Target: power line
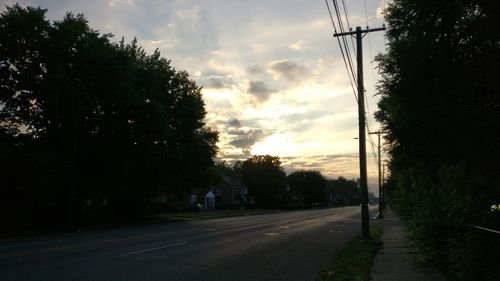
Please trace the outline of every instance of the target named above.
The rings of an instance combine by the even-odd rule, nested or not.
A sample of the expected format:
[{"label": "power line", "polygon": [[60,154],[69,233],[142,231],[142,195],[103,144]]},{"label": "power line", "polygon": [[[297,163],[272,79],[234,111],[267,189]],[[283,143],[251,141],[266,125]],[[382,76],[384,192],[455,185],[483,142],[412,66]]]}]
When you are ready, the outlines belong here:
[{"label": "power line", "polygon": [[[342,40],[349,64],[349,68],[350,68],[353,79],[356,80],[356,74],[355,74],[352,60],[351,56],[351,51],[349,45],[349,43],[345,37],[342,37]],[[337,0],[332,0],[332,2],[334,6],[336,15],[340,30],[341,33],[344,33],[345,31],[343,22],[339,6]],[[347,15],[347,11],[346,14],[346,21],[348,22]],[[344,5],[344,10],[346,11],[345,7]],[[350,28],[349,24],[348,24],[348,28]],[[353,43],[352,39],[351,42]]]},{"label": "power line", "polygon": [[[347,62],[346,55],[344,54],[344,50],[340,41],[340,38],[337,38],[341,53],[343,58],[344,64],[347,70],[350,83],[351,86],[353,91],[354,96],[357,102],[358,102],[358,98],[356,93],[356,89],[354,85],[353,78],[355,81],[355,78],[353,74],[352,65],[350,68]],[[326,5],[329,13],[333,28],[334,28],[334,32],[337,33],[337,31],[335,23],[330,7],[328,3],[328,0],[325,0]],[[352,74],[353,76],[350,75]]]},{"label": "power line", "polygon": [[[337,30],[337,26],[341,33],[345,32],[344,22],[343,18],[344,18],[348,29],[352,30],[349,18],[348,8],[344,0],[341,0],[342,8],[337,0],[331,0],[334,8],[334,13],[332,13],[328,0],[325,1],[335,33]],[[351,54],[354,48],[353,36],[351,36],[352,48],[345,36],[342,36],[342,42],[337,37],[339,45],[348,74],[351,85],[357,102],[359,103],[354,86],[353,80],[356,80],[356,75],[355,73],[352,58],[356,56]],[[367,96],[365,95],[366,110],[365,116],[368,120],[366,127],[368,131],[372,131],[371,116]],[[371,143],[373,160],[378,161],[375,151],[374,142],[371,136],[367,139]],[[368,28],[369,23],[366,0],[364,0],[365,16],[366,23]],[[369,40],[370,58],[373,62],[373,58],[371,46],[371,40]],[[375,79],[373,69],[371,69],[370,73],[374,81]],[[336,18],[336,22],[335,20],[333,14]]]},{"label": "power line", "polygon": [[[355,97],[357,102],[359,102],[354,85],[353,80],[357,80],[352,60],[352,56],[357,58],[356,55],[351,55],[351,49],[354,53],[354,40],[352,35],[351,37],[351,41],[353,45],[352,50],[349,45],[349,41],[342,35],[342,41],[337,37],[339,45],[344,62],[344,64],[348,72],[349,80]],[[335,22],[328,0],[325,1],[333,28],[335,33],[337,33],[337,26],[341,33],[345,32],[344,22],[342,18],[342,11],[344,15],[345,21],[349,30],[352,30],[349,19],[349,15],[347,5],[345,4],[345,0],[341,0],[342,5],[342,9],[341,8],[337,0],[331,0],[334,8],[337,25]],[[365,111],[365,118],[368,118],[368,121],[365,126],[369,132],[372,131],[371,127],[370,112],[366,95],[364,95],[367,106],[367,111],[368,117]],[[378,161],[375,151],[374,143],[370,134],[368,140],[370,143],[372,148],[371,152],[372,152],[373,159],[375,162]],[[365,1],[365,18],[368,26],[368,21],[366,5],[366,0]],[[373,72],[371,72],[371,73],[373,77]],[[371,48],[370,53],[371,55]]]},{"label": "power line", "polygon": [[[368,122],[366,123],[368,131],[372,132],[371,116],[368,102],[367,95],[365,95],[366,107],[366,111]],[[379,160],[375,151],[375,146],[371,135],[369,135],[369,141],[371,145],[372,149],[372,155],[376,163],[377,166],[379,161]],[[367,34],[367,35],[370,59],[371,64],[374,60],[372,53],[371,40],[370,33]],[[364,0],[364,8],[366,25],[367,29],[369,28],[368,11],[367,6],[367,2],[368,1]],[[373,81],[375,81],[375,77],[373,69],[374,68],[370,68],[370,73]]]},{"label": "power line", "polygon": [[[346,5],[344,0],[342,0],[343,8],[345,15],[346,20],[349,30],[352,30],[352,28],[350,24],[349,19],[347,8],[347,5]],[[354,49],[354,38],[355,37],[351,36],[351,42]],[[353,49],[354,57],[356,57],[356,54]]]},{"label": "power line", "polygon": [[364,0],[365,17],[366,21],[366,25],[368,28],[369,24],[368,22],[368,18],[367,13],[368,15],[367,9],[367,5],[366,0]]},{"label": "power line", "polygon": [[[365,19],[366,23],[366,27],[369,28],[368,12],[367,9],[367,1],[365,0],[364,1]],[[368,36],[368,40],[369,52],[371,60],[372,62],[373,60],[372,49],[371,44],[371,40],[369,32],[367,35]]]},{"label": "power line", "polygon": [[330,5],[329,7],[328,0],[325,0],[326,5],[329,13],[333,28],[334,28],[334,32],[337,33],[337,32],[334,21],[333,16],[331,12]]}]

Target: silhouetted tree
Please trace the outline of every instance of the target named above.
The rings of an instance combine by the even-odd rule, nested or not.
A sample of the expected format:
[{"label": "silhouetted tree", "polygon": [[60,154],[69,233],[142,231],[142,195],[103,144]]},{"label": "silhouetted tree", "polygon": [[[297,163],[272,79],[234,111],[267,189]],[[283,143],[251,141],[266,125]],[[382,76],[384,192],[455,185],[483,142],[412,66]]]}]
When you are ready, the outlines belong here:
[{"label": "silhouetted tree", "polygon": [[288,175],[288,182],[292,196],[298,199],[301,204],[312,205],[310,204],[319,203],[323,204],[326,203],[326,195],[325,188],[326,180],[319,171],[310,171],[302,170],[300,171],[296,171]]},{"label": "silhouetted tree", "polygon": [[341,176],[334,180],[327,180],[326,184],[326,188],[330,194],[333,194],[333,201],[334,205],[342,205],[346,206],[353,205],[357,205],[360,203],[359,198],[359,194],[360,194],[358,181],[353,179],[349,180]]},{"label": "silhouetted tree", "polygon": [[500,196],[500,181],[498,176],[500,151],[497,147],[500,142],[500,122],[500,81],[497,76],[500,71],[500,30],[496,27],[500,25],[500,5],[495,1],[471,0],[407,1],[397,0],[390,4],[385,16],[389,24],[387,36],[389,48],[387,54],[377,56],[383,80],[379,86],[381,98],[376,116],[386,131],[391,163],[391,191],[392,205],[398,208],[416,236],[430,249],[430,256],[449,272],[452,280],[495,280],[499,275],[498,239],[470,228],[468,224],[476,224],[494,229],[500,229],[500,213],[491,210],[491,206],[498,203]]},{"label": "silhouetted tree", "polygon": [[279,207],[283,200],[285,190],[286,178],[286,174],[282,169],[279,157],[267,155],[255,155],[243,162],[240,167],[236,166],[237,172],[241,173],[243,184],[247,186],[249,195],[255,200],[257,205],[264,207]]},{"label": "silhouetted tree", "polygon": [[90,28],[83,15],[67,14],[62,20],[51,23],[47,20],[43,9],[13,5],[0,15],[0,129],[2,172],[6,174],[0,187],[2,215],[12,215],[12,209],[21,210],[11,221],[19,227],[34,223],[45,225],[51,221],[57,223],[64,219],[73,224],[77,218],[85,219],[90,204],[94,207],[98,205],[107,210],[109,216],[127,218],[145,216],[151,209],[151,199],[160,191],[168,193],[186,193],[192,187],[203,182],[216,151],[217,134],[204,124],[205,111],[200,89],[187,73],[175,70],[157,50],[149,56],[134,40],[129,44],[110,42],[111,34],[102,35]]}]

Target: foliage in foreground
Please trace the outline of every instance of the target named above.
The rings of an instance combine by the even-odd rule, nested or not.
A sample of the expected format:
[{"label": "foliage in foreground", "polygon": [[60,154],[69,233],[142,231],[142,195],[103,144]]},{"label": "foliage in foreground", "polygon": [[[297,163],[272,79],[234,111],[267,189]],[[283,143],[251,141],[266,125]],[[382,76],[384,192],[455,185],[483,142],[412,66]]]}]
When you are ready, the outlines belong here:
[{"label": "foliage in foreground", "polygon": [[146,216],[151,210],[155,196],[160,192],[168,194],[183,193],[201,182],[215,154],[217,134],[204,125],[205,111],[200,89],[186,72],[176,71],[157,50],[149,56],[134,40],[131,44],[111,43],[109,34],[102,35],[90,28],[84,16],[68,13],[62,20],[51,22],[45,18],[46,10],[15,5],[6,9],[0,16],[0,168],[0,210],[3,230],[13,230],[28,227],[78,223],[83,220],[94,220],[98,218],[126,218]]},{"label": "foliage in foreground", "polygon": [[359,236],[349,242],[341,252],[337,254],[332,264],[322,268],[320,275],[317,281],[369,281],[374,258],[380,247],[380,242],[379,240],[382,234],[382,227],[375,225],[370,228],[370,234],[372,239],[364,240]]},{"label": "foliage in foreground", "polygon": [[382,96],[376,116],[387,133],[388,148],[390,155],[392,205],[397,208],[417,239],[421,241],[432,259],[448,272],[451,280],[498,280],[500,260],[498,235],[475,229],[469,225],[477,225],[493,229],[500,229],[500,212],[492,210],[491,206],[499,204],[500,196],[499,164],[500,122],[500,81],[498,77],[500,62],[500,30],[496,27],[500,25],[500,6],[494,1],[439,0],[435,1],[397,0],[390,5],[386,13],[389,29],[387,35],[389,49],[387,54],[377,57],[383,79],[379,89]]}]

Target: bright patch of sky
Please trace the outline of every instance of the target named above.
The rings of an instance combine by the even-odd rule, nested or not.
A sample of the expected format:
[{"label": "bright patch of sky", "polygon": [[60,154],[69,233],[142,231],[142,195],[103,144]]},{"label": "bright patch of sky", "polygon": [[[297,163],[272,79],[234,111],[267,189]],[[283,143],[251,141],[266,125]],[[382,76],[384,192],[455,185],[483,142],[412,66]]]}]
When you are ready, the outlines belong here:
[{"label": "bright patch of sky", "polygon": [[[256,0],[252,1],[234,0],[107,0],[68,1],[48,0],[33,1],[21,0],[20,5],[38,6],[48,9],[47,17],[52,20],[61,19],[67,11],[84,14],[91,27],[103,33],[112,33],[118,41],[123,35],[127,41],[137,38],[140,45],[150,52],[157,48],[178,69],[186,70],[202,86],[207,112],[207,124],[220,132],[219,158],[228,161],[243,160],[253,154],[267,154],[280,156],[287,172],[300,169],[315,169],[330,177],[358,178],[358,142],[352,138],[357,137],[357,106],[337,42],[332,36],[333,30],[324,1],[282,0]],[[375,85],[378,78],[372,56],[384,51],[384,33],[378,32],[366,36],[364,40],[365,83],[372,130],[378,130],[378,125],[372,116],[376,108]],[[383,23],[381,14],[385,0],[354,0],[346,1],[351,26],[378,27]],[[370,189],[376,191],[377,171],[372,145],[368,143],[368,168]],[[1,5],[13,5],[16,1],[6,0]]]}]

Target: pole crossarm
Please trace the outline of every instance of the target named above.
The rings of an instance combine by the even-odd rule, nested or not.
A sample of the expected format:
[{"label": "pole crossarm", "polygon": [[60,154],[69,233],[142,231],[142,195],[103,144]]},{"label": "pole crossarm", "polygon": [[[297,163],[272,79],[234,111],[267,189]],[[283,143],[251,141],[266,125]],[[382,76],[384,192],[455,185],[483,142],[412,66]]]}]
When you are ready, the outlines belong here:
[{"label": "pole crossarm", "polygon": [[[384,25],[383,27],[375,28],[368,28],[359,32],[363,33],[361,34],[366,33],[379,31],[383,31],[387,29],[386,28]],[[334,37],[350,35],[356,35],[357,33],[357,31],[356,30],[352,30],[347,32],[337,33],[333,34]]]}]

